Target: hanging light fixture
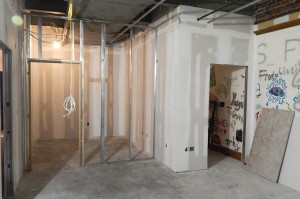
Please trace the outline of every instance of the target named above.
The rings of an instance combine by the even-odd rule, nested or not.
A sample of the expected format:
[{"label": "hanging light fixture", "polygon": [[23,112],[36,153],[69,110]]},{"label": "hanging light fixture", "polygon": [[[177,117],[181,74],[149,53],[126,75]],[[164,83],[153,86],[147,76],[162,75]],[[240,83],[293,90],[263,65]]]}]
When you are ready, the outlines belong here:
[{"label": "hanging light fixture", "polygon": [[53,48],[57,49],[61,48],[61,43],[58,41],[54,41],[52,45],[53,47]]}]

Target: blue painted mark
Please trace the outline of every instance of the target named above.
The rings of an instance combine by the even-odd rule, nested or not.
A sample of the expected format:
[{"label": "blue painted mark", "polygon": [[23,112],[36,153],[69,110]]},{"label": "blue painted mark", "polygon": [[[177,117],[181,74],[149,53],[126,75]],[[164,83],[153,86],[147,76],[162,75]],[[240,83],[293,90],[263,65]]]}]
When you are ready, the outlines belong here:
[{"label": "blue painted mark", "polygon": [[296,104],[297,103],[299,99],[298,98],[297,96],[293,98],[293,100]]},{"label": "blue painted mark", "polygon": [[278,87],[274,87],[270,89],[269,92],[271,94],[278,97],[284,97],[285,95],[285,93],[282,88]]},{"label": "blue painted mark", "polygon": [[278,104],[276,107],[277,111],[279,108]]},{"label": "blue painted mark", "polygon": [[266,102],[266,106],[269,106],[269,102]]}]

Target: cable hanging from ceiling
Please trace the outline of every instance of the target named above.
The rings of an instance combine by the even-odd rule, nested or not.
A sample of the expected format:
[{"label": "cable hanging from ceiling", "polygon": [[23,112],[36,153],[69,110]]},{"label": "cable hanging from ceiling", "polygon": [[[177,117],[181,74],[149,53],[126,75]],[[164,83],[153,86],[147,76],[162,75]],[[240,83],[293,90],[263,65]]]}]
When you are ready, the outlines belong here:
[{"label": "cable hanging from ceiling", "polygon": [[[73,95],[73,88],[74,70],[72,62],[71,61],[70,74],[70,96],[69,96],[64,100],[63,105],[64,110],[67,112],[64,116],[70,119],[72,113],[76,111],[76,104]],[[70,44],[72,41],[72,45],[71,56],[73,61],[74,59],[74,31],[72,21],[72,15],[73,7],[72,0],[70,0],[69,3],[68,16],[68,20],[70,24],[70,34],[72,34],[70,37]]]}]

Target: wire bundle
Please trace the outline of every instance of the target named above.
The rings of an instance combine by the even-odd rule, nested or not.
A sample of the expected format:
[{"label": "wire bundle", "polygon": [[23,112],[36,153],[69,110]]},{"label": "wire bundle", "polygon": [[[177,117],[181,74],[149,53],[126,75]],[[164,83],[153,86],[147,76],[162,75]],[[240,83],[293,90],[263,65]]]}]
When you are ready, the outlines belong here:
[{"label": "wire bundle", "polygon": [[74,98],[71,96],[70,96],[66,98],[63,103],[64,110],[68,112],[63,116],[66,117],[69,119],[70,119],[71,114],[76,111],[76,104]]}]

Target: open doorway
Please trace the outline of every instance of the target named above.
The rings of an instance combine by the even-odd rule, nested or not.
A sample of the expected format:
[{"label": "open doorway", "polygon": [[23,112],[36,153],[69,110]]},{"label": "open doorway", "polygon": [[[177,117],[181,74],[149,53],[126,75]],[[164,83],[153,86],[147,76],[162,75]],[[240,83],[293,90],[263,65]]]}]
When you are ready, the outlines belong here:
[{"label": "open doorway", "polygon": [[[29,65],[29,113],[30,117],[29,146],[30,155],[29,162],[29,168],[31,172],[21,180],[29,180],[35,177],[40,180],[29,183],[19,191],[21,193],[28,193],[28,190],[33,190],[31,194],[33,199],[64,166],[68,164],[71,159],[76,159],[72,162],[78,162],[78,152],[79,144],[78,144],[80,124],[79,87],[79,64],[42,62],[30,62]],[[67,111],[64,110],[63,101],[69,96],[73,96],[76,104],[76,110],[70,117],[66,117]],[[74,77],[71,82],[71,75]]]},{"label": "open doorway", "polygon": [[247,67],[242,66],[211,64],[210,73],[209,111],[209,119],[208,142],[209,153],[208,154],[208,165],[211,166],[217,163],[228,156],[244,162],[245,152],[246,115],[247,77]]},{"label": "open doorway", "polygon": [[2,196],[5,197],[13,194],[13,182],[12,159],[12,131],[11,108],[11,62],[12,64],[11,55],[11,50],[5,45],[0,40],[0,102],[1,112],[0,116],[1,126],[0,124],[1,132],[1,142],[0,146],[1,154],[1,184]]}]

